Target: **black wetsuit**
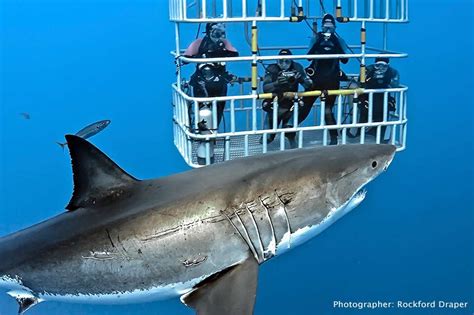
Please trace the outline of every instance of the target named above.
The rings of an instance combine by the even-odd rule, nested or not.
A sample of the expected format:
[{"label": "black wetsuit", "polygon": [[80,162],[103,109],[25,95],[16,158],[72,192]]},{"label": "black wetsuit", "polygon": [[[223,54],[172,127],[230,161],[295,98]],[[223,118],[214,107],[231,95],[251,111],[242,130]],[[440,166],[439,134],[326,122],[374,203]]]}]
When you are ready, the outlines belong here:
[{"label": "black wetsuit", "polygon": [[[301,64],[293,61],[288,70],[283,70],[276,64],[272,64],[267,67],[263,83],[263,91],[266,93],[274,93],[278,95],[278,116],[277,127],[281,123],[283,128],[289,128],[293,127],[293,121],[292,119],[294,100],[282,97],[284,92],[297,92],[299,84],[302,84],[305,88],[309,88],[311,85],[311,81],[304,70]],[[268,112],[268,128],[273,128],[273,119],[272,100],[264,100],[262,104],[263,109]],[[279,84],[278,78],[283,76],[288,78],[287,83],[283,84]],[[294,139],[295,135],[294,133],[287,133],[286,136]],[[270,141],[274,139],[274,134],[270,136]],[[299,79],[294,78],[296,74],[299,74]]]},{"label": "black wetsuit", "polygon": [[[383,75],[379,75],[376,73],[374,65],[369,65],[367,69],[365,87],[367,89],[383,89],[393,87],[398,87],[399,76],[397,71],[391,67],[388,67],[387,71]],[[384,93],[373,93],[372,122],[382,122],[384,113]],[[360,113],[359,122],[364,123],[368,122],[368,104],[369,94],[363,94],[359,97],[360,103],[359,102]],[[387,111],[395,111],[395,99],[389,93],[388,98],[388,102]],[[386,128],[384,125],[381,130],[381,135],[384,136]],[[374,128],[368,132],[375,135],[376,129]]]},{"label": "black wetsuit", "polygon": [[[339,90],[341,78],[343,75],[341,71],[339,62],[345,63],[349,62],[347,58],[342,58],[338,59],[314,59],[311,63],[309,67],[314,71],[314,75],[310,76],[314,84],[306,90]],[[327,40],[322,32],[317,33],[315,42],[307,54],[344,54],[343,45],[337,35],[332,34]],[[336,123],[332,110],[337,96],[326,96],[325,103],[325,121],[327,125],[332,125]],[[303,98],[304,105],[299,112],[299,121],[301,122],[305,120],[311,110],[311,109],[318,96],[312,96]],[[330,132],[331,138],[337,138],[337,130],[331,128]]]},{"label": "black wetsuit", "polygon": [[[193,93],[194,97],[210,97],[227,96],[227,85],[232,79],[231,75],[226,71],[226,67],[220,63],[213,63],[208,65],[212,70],[214,77],[210,80],[206,80],[202,74],[199,65],[196,66],[196,70],[192,76],[191,75],[190,84],[193,89]],[[234,57],[238,56],[238,52],[226,50],[223,42],[216,44],[206,35],[203,39],[199,47],[198,53],[191,57],[200,58],[209,58],[230,57]],[[221,101],[217,103],[217,118],[218,126],[222,118],[226,101]],[[203,104],[199,104],[200,108],[204,105]]]}]

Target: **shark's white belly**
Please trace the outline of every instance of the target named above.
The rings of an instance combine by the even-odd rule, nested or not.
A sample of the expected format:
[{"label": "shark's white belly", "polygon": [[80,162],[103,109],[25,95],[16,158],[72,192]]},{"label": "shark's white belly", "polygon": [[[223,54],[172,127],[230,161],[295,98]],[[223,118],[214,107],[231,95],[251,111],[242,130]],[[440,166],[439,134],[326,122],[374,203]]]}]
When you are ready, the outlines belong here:
[{"label": "shark's white belly", "polygon": [[41,301],[52,301],[71,302],[82,303],[105,304],[113,304],[140,303],[166,299],[180,296],[191,291],[194,286],[210,275],[205,275],[185,282],[168,284],[163,286],[152,287],[147,289],[121,292],[113,292],[105,294],[65,294],[63,295],[46,293],[33,294],[32,290],[23,285],[18,279],[14,279],[7,277],[0,277],[0,288],[4,291],[8,291],[8,294],[14,297],[19,296],[35,296]]}]

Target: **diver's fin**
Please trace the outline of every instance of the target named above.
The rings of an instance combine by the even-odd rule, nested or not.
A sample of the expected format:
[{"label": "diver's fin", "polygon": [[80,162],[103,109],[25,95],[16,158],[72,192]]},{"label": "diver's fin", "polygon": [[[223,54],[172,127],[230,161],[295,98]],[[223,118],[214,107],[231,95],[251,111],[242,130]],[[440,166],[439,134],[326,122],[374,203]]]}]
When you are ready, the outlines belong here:
[{"label": "diver's fin", "polygon": [[43,300],[34,295],[32,292],[24,290],[13,290],[8,292],[7,293],[7,294],[16,299],[17,302],[19,306],[18,314],[20,315],[22,314],[35,305],[43,301]]},{"label": "diver's fin", "polygon": [[74,188],[73,195],[69,203],[65,208],[71,211],[81,207],[86,207],[98,204],[105,200],[110,201],[114,199],[119,199],[125,192],[125,188],[138,180],[128,174],[97,148],[87,141],[80,137],[72,135],[66,135],[66,139],[69,149],[72,161]]},{"label": "diver's fin", "polygon": [[241,263],[225,270],[204,280],[203,282],[199,283],[195,289],[181,297],[181,301],[186,305],[194,309],[198,315],[219,315],[223,314],[230,315],[249,315],[253,314],[255,301],[258,275],[258,263],[252,256]]}]

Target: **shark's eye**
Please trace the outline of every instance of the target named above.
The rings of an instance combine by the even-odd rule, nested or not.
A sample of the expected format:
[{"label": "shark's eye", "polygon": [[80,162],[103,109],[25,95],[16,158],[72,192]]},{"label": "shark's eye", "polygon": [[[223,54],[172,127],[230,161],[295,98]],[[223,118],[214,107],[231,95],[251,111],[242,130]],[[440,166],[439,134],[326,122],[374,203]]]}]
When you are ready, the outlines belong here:
[{"label": "shark's eye", "polygon": [[373,161],[372,164],[372,168],[376,169],[374,168],[376,168],[378,163],[376,162],[378,161]]}]

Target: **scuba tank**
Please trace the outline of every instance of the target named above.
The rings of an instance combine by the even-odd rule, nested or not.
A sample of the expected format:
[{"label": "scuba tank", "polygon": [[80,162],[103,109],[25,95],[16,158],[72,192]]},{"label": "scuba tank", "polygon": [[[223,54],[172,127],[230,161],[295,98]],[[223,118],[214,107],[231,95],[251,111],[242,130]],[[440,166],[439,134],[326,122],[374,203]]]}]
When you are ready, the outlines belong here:
[{"label": "scuba tank", "polygon": [[[198,128],[199,134],[203,135],[207,135],[212,134],[215,127],[213,124],[213,117],[212,113],[211,104],[207,102],[203,104],[199,111],[199,118],[200,120],[198,124]],[[208,141],[202,140],[199,144],[197,150],[197,157],[199,165],[206,165],[206,145],[208,142],[209,146],[210,163],[212,164],[214,161],[214,143],[212,140]]]}]

